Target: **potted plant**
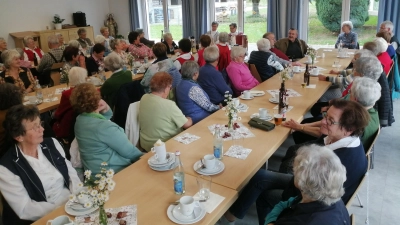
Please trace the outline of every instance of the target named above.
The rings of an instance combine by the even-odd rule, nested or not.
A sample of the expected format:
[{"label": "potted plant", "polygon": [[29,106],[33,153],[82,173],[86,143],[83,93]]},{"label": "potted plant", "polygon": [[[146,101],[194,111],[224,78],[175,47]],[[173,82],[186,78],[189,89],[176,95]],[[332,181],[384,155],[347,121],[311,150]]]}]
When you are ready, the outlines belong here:
[{"label": "potted plant", "polygon": [[54,15],[54,20],[52,22],[54,23],[55,27],[55,29],[62,29],[62,22],[66,19],[61,19],[59,15],[57,14]]}]

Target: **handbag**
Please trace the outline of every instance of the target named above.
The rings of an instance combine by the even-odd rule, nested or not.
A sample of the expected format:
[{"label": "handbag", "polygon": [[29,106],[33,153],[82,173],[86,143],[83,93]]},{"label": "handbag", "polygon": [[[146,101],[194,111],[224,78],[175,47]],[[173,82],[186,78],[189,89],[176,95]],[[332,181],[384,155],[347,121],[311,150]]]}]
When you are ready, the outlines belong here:
[{"label": "handbag", "polygon": [[261,129],[266,131],[270,131],[274,129],[275,128],[275,124],[272,123],[264,120],[262,120],[258,118],[252,118],[248,123],[250,126]]}]

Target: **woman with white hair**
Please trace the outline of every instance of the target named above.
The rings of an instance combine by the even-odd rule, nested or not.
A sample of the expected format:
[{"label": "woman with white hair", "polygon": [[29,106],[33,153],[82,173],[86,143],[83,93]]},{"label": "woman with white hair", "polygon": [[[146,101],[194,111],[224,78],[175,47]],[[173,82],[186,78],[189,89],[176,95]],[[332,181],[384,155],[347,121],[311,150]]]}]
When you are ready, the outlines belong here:
[{"label": "woman with white hair", "polygon": [[342,24],[341,28],[343,32],[344,33],[339,34],[336,44],[335,43],[335,48],[338,48],[341,43],[341,46],[339,47],[351,49],[356,49],[358,44],[357,41],[357,33],[353,32],[352,33],[353,25],[351,21],[344,21]]},{"label": "woman with white hair", "polygon": [[87,74],[87,70],[83,68],[79,67],[73,67],[69,70],[68,77],[70,89],[63,91],[62,94],[59,107],[58,107],[53,116],[54,122],[52,128],[57,138],[64,139],[64,143],[69,143],[72,139],[71,134],[73,134],[73,126],[75,121],[76,115],[71,105],[70,101],[70,97],[73,90],[77,85],[81,84],[86,82]]},{"label": "woman with white hair", "polygon": [[[3,51],[7,50],[7,44],[6,40],[2,37],[0,37],[0,56],[1,56],[2,52],[5,52]],[[1,58],[1,57],[0,58],[0,63],[3,63],[2,59]]]},{"label": "woman with white hair", "polygon": [[35,59],[39,60],[43,57],[44,53],[39,47],[37,47],[35,42],[32,36],[25,36],[23,40],[25,47],[23,50],[24,50],[24,60],[33,62]]},{"label": "woman with white hair", "polygon": [[105,39],[105,43],[104,45],[106,49],[105,54],[104,52],[104,56],[107,56],[111,51],[112,50],[110,46],[110,41],[114,40],[114,37],[110,36],[109,28],[107,27],[102,27],[100,30],[100,32]]},{"label": "woman with white hair", "polygon": [[182,65],[181,72],[182,76],[182,80],[176,88],[176,101],[178,106],[186,117],[192,118],[193,124],[195,124],[219,109],[219,105],[216,105],[211,102],[209,97],[207,94],[196,81],[199,75],[199,66],[196,62],[192,61],[187,61]]},{"label": "woman with white hair", "polygon": [[258,41],[257,42],[258,51],[252,51],[248,62],[249,64],[253,64],[255,65],[260,76],[262,80],[263,81],[267,80],[278,72],[283,70],[283,66],[277,61],[277,59],[271,51],[270,52],[271,47],[270,42],[268,39],[263,38]]},{"label": "woman with white hair", "polygon": [[172,34],[170,33],[166,33],[163,35],[163,39],[164,39],[162,43],[167,46],[167,54],[175,55],[173,54],[177,53],[180,53],[181,51],[178,46],[173,40]]},{"label": "woman with white hair", "polygon": [[100,89],[101,95],[104,100],[112,109],[114,106],[114,97],[116,93],[119,89],[121,85],[132,81],[132,75],[131,71],[122,69],[124,62],[119,55],[113,52],[108,55],[104,60],[104,64],[106,68],[112,72],[112,75],[104,83]]},{"label": "woman with white hair", "polygon": [[392,59],[393,59],[396,53],[396,51],[392,45],[390,43],[391,37],[390,33],[381,31],[379,31],[376,35],[376,37],[380,37],[384,39],[387,42],[388,46],[386,51]]},{"label": "woman with white hair", "polygon": [[349,224],[350,220],[348,212],[341,198],[345,192],[343,184],[346,180],[346,169],[342,164],[338,156],[329,148],[315,145],[303,147],[297,151],[297,155],[294,160],[294,184],[299,189],[301,194],[295,197],[291,197],[288,201],[278,203],[268,215],[265,219],[265,224],[272,224],[277,225],[292,224],[317,225],[322,224],[326,225]]},{"label": "woman with white hair", "polygon": [[24,93],[29,93],[35,91],[35,80],[31,72],[28,68],[22,68],[20,64],[20,59],[21,55],[15,50],[5,50],[1,55],[4,64],[5,70],[0,73],[0,83],[10,83],[14,84],[20,88]]},{"label": "woman with white hair", "polygon": [[125,45],[125,41],[122,39],[118,39],[118,38],[110,41],[110,46],[111,50],[120,56],[122,60],[126,63],[128,63],[127,60],[127,54],[124,50]]},{"label": "woman with white hair", "polygon": [[387,51],[388,47],[388,45],[386,41],[381,37],[376,37],[374,40],[375,44],[376,42],[378,52],[377,57],[381,62],[384,68],[385,73],[388,74],[389,74],[393,62]]},{"label": "woman with white hair", "polygon": [[245,90],[249,90],[253,88],[259,84],[259,83],[252,75],[248,67],[244,62],[245,55],[246,53],[246,49],[239,46],[234,46],[231,50],[231,57],[232,61],[231,62],[226,69],[228,75],[232,84],[232,88],[237,96],[240,96],[241,92]]},{"label": "woman with white hair", "polygon": [[67,45],[64,43],[64,38],[62,34],[60,33],[56,33],[54,34],[58,37],[60,49],[64,50]]},{"label": "woman with white hair", "polygon": [[218,47],[219,51],[218,70],[221,71],[227,67],[230,63],[231,62],[230,51],[228,44],[229,44],[229,36],[227,32],[221,32],[219,35],[219,42],[215,45]]}]

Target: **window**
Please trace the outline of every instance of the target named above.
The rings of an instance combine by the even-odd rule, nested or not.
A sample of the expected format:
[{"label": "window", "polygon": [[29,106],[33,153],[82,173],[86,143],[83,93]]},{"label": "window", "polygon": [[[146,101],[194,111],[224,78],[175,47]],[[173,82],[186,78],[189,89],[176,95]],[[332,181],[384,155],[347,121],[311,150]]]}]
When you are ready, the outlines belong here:
[{"label": "window", "polygon": [[[183,31],[182,30],[182,5],[181,0],[147,0],[148,17],[149,25],[149,38],[153,40],[159,41],[161,38],[162,30],[165,34],[165,32],[170,32],[175,39],[178,40],[182,38]],[[164,15],[164,7],[166,7],[168,15]],[[168,21],[165,21],[166,17]]]},{"label": "window", "polygon": [[262,38],[263,34],[267,32],[267,15],[268,5],[267,0],[248,0],[244,2],[244,33],[247,34],[249,43],[255,43]]},{"label": "window", "polygon": [[229,24],[234,23],[238,23],[238,1],[236,0],[215,0],[215,21],[219,22],[218,32],[230,32],[229,25]]}]

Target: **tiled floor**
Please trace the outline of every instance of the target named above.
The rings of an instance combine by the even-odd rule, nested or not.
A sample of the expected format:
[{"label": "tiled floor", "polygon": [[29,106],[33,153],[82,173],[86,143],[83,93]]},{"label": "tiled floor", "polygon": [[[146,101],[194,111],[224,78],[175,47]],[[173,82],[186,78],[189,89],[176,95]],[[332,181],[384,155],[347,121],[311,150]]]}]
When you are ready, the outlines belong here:
[{"label": "tiled floor", "polygon": [[[370,225],[395,225],[400,224],[400,100],[394,101],[394,114],[397,121],[390,127],[383,128],[375,145],[375,150],[374,169],[370,170],[368,179],[364,184],[359,192],[360,198],[364,206],[363,208],[358,206],[358,201],[354,199],[348,213],[355,215],[356,225],[361,225],[366,224],[367,214]],[[255,206],[253,206],[243,220],[237,220],[235,225],[257,225],[258,223]],[[283,156],[288,146],[293,145],[293,141],[290,137],[278,150],[273,156],[275,159]],[[278,168],[279,165],[272,159],[269,163],[269,168]],[[367,188],[368,190],[368,200],[367,197]]]}]

